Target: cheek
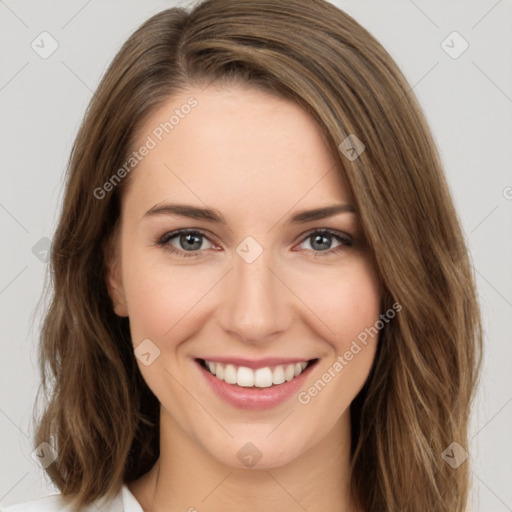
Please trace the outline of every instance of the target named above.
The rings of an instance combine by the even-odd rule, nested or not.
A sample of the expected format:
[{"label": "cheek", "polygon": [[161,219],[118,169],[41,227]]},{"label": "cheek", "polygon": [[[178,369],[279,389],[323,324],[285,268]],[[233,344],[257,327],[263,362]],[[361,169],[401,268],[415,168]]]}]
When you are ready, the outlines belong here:
[{"label": "cheek", "polygon": [[307,297],[306,302],[315,313],[318,329],[323,333],[325,338],[338,352],[345,351],[352,341],[367,328],[373,325],[379,319],[381,303],[381,292],[378,276],[372,264],[365,257],[352,260],[348,265],[317,274],[313,277],[302,278],[301,282],[304,287],[303,295]]},{"label": "cheek", "polygon": [[[381,290],[378,277],[372,265],[367,260],[360,260],[357,264],[347,267],[332,279],[327,293],[318,286],[313,287],[314,295],[311,299],[321,306],[322,321],[330,327],[323,339],[331,346],[330,353],[321,363],[316,373],[316,378],[300,391],[296,399],[313,424],[315,417],[322,417],[322,433],[328,432],[348,408],[365,383],[367,379],[375,357],[378,341],[378,332],[375,327],[380,318]],[[329,283],[319,283],[325,286]]]},{"label": "cheek", "polygon": [[356,339],[366,329],[374,325],[379,318],[381,301],[380,292],[376,276],[371,271],[365,271],[353,276],[340,285],[339,298],[336,304],[336,311],[333,311],[333,322],[335,322],[335,330],[338,334],[337,339],[340,340],[337,347],[340,350],[347,350],[347,344]]},{"label": "cheek", "polygon": [[152,260],[147,254],[143,255],[132,254],[123,261],[124,273],[124,286],[134,345],[146,338],[153,339],[158,342],[169,338],[169,331],[173,331],[172,338],[179,339],[176,335],[185,325],[184,318],[193,315],[194,307],[211,286],[209,282],[213,278],[202,275],[192,268],[178,267],[168,267]]}]

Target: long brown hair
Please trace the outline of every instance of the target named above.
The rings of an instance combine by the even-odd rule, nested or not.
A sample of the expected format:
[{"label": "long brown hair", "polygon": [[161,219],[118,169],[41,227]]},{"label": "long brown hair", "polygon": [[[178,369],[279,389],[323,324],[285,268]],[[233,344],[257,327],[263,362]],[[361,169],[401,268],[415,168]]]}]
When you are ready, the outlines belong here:
[{"label": "long brown hair", "polygon": [[[45,470],[64,496],[78,506],[115,493],[123,482],[133,481],[149,470],[159,456],[159,403],[140,375],[131,345],[128,319],[115,316],[105,281],[105,260],[120,214],[120,201],[131,174],[101,194],[95,194],[125,163],[143,119],[175,92],[193,85],[243,83],[297,102],[318,122],[350,187],[383,284],[383,311],[397,301],[403,309],[381,332],[375,361],[366,384],[351,405],[352,437],[352,490],[364,511],[464,511],[469,487],[468,460],[455,469],[444,460],[442,454],[453,441],[467,449],[467,427],[481,361],[481,326],[472,272],[465,244],[435,146],[421,110],[401,72],[383,47],[349,15],[323,0],[205,0],[189,11],[180,8],[168,9],[150,18],[128,39],[111,64],[90,103],[70,156],[64,201],[51,252],[52,299],[42,329],[40,348],[44,409],[38,421],[34,445],[47,441],[56,449],[58,459]],[[351,134],[364,142],[365,150],[353,160],[337,148]]]}]

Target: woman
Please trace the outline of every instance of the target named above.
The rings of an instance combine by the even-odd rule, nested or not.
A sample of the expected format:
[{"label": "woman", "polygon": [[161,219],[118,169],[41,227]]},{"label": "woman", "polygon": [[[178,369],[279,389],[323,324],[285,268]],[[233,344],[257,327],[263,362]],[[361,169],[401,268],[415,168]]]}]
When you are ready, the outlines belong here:
[{"label": "woman", "polygon": [[346,14],[325,1],[206,0],[190,11],[170,9],[153,16],[130,37],[111,65],[92,100],[72,152],[62,213],[52,248],[53,301],[47,314],[41,339],[42,391],[49,397],[36,432],[35,444],[50,461],[45,470],[62,493],[7,510],[119,510],[131,511],[222,510],[464,511],[468,495],[467,426],[480,363],[481,342],[480,321],[467,251],[434,144],[421,111],[398,67],[375,39]]}]

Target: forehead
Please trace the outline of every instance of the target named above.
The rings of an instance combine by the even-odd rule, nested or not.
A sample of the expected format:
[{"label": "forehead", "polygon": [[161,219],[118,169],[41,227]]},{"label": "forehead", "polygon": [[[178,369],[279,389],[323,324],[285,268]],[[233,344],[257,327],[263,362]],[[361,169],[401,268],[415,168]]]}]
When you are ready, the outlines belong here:
[{"label": "forehead", "polygon": [[294,102],[260,91],[236,86],[229,88],[210,87],[204,90],[192,88],[175,94],[148,116],[137,131],[136,149],[145,144],[152,147],[136,166],[128,194],[146,203],[185,196],[189,199],[220,202],[245,200],[247,208],[252,200],[260,207],[276,208],[276,201],[289,208],[304,197],[316,203],[350,199],[338,162],[334,158],[320,128],[313,118]]}]

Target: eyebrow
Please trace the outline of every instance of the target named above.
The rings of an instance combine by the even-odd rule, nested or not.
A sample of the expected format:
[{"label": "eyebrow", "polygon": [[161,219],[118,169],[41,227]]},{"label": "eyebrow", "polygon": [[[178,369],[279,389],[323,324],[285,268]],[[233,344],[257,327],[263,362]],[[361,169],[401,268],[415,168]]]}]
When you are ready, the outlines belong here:
[{"label": "eyebrow", "polygon": [[[156,215],[176,215],[199,220],[203,220],[223,224],[227,224],[225,219],[219,211],[214,209],[198,207],[186,204],[168,203],[158,204],[154,206],[144,214],[144,218]],[[296,213],[287,221],[287,224],[301,224],[330,217],[340,213],[356,213],[355,207],[351,204],[336,204],[309,210],[303,210]]]}]

